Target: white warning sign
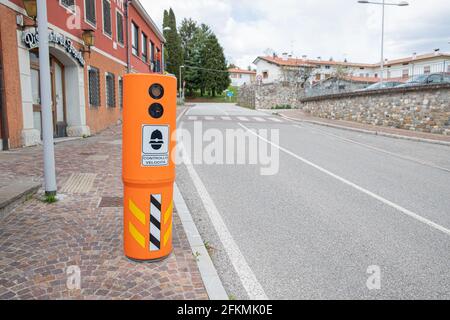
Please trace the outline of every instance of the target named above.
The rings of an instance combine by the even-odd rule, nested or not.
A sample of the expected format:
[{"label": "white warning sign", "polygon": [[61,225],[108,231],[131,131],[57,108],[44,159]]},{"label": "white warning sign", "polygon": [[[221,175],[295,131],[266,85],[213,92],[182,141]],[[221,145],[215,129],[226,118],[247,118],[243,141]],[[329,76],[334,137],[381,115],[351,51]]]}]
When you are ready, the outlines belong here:
[{"label": "white warning sign", "polygon": [[157,166],[169,166],[169,126],[162,126],[144,125],[142,131],[142,166],[154,167]]}]

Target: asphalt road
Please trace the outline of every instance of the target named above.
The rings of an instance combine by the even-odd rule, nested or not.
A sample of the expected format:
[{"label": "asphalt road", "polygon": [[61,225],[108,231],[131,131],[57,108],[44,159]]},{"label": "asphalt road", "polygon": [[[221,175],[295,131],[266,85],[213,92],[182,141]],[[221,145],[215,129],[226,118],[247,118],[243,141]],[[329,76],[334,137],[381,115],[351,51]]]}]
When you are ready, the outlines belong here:
[{"label": "asphalt road", "polygon": [[370,135],[315,125],[284,120],[268,113],[254,111],[227,104],[198,104],[188,110],[179,122],[179,126],[194,133],[194,124],[202,124],[203,130],[216,129],[223,133],[228,129],[256,130],[263,129],[274,129],[279,131],[279,142],[266,143],[275,136],[259,136],[259,142],[273,148],[274,159],[279,159],[279,171],[273,175],[261,175],[262,164],[180,164],[177,169],[177,182],[204,240],[212,250],[212,257],[229,295],[238,299],[257,298],[282,299],[450,299],[450,147]]}]

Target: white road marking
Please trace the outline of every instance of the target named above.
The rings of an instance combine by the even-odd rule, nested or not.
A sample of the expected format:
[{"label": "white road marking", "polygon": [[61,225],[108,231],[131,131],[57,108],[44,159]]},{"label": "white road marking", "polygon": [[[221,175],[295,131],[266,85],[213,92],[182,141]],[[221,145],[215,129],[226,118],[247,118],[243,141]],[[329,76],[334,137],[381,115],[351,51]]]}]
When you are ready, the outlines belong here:
[{"label": "white road marking", "polygon": [[195,121],[199,118],[196,116],[189,116],[188,119],[192,121]]},{"label": "white road marking", "polygon": [[230,121],[231,119],[231,117],[227,116],[222,116],[221,119],[226,121]]},{"label": "white road marking", "polygon": [[356,184],[325,169],[288,150],[259,135],[245,126],[239,123],[240,126],[259,138],[260,139],[268,143],[289,155],[322,172],[354,188],[359,191],[364,193],[377,200],[401,212],[406,215],[411,217],[417,220],[450,236],[450,230],[438,224],[415,213],[409,210],[366,189]]},{"label": "white road marking", "polygon": [[253,117],[253,119],[259,122],[265,122],[266,120],[264,118],[258,117]]},{"label": "white road marking", "polygon": [[205,118],[204,116],[205,120],[207,120],[211,121],[215,119],[213,116],[205,116]]},{"label": "white road marking", "polygon": [[[411,157],[406,156],[401,154],[389,151],[373,146],[350,139],[342,137],[338,135],[333,134],[320,129],[314,128],[307,128],[312,130],[328,136],[336,138],[347,142],[365,147],[376,151],[396,157],[413,162],[430,167],[448,172],[450,172],[450,169],[443,167],[435,165],[432,163],[424,161]],[[294,125],[294,126],[302,129],[306,129],[298,125]]]},{"label": "white road marking", "polygon": [[275,118],[267,118],[270,119],[271,121],[278,122],[282,122],[282,120]]},{"label": "white road marking", "polygon": [[241,121],[247,122],[250,120],[248,118],[244,117],[236,117]]},{"label": "white road marking", "polygon": [[[223,246],[234,268],[236,273],[239,277],[242,284],[251,300],[268,300],[264,290],[251,269],[229,231],[219,212],[207,190],[197,173],[189,158],[185,152],[184,146],[182,142],[178,142],[181,149],[184,163],[198,193],[205,209],[207,212]],[[183,127],[180,124],[180,129]]]}]

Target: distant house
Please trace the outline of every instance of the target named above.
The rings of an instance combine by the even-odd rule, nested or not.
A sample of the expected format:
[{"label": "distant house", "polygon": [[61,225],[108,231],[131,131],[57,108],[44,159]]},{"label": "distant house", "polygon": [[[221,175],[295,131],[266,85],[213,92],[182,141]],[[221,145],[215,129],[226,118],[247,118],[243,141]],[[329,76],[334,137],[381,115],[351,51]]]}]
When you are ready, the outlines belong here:
[{"label": "distant house", "polygon": [[256,77],[256,71],[252,71],[236,68],[232,68],[228,70],[230,75],[231,83],[232,86],[239,87],[245,84],[250,84],[254,82]]},{"label": "distant house", "polygon": [[[270,83],[279,81],[283,81],[286,68],[301,70],[312,68],[309,80],[311,84],[322,81],[337,74],[344,74],[352,77],[365,78],[380,78],[380,63],[359,63],[344,61],[336,61],[331,58],[327,60],[319,58],[315,59],[302,59],[294,58],[288,54],[284,54],[280,57],[275,55],[271,56],[260,56],[253,62],[257,68],[257,76],[261,77],[263,83]],[[433,52],[428,54],[418,55],[392,60],[386,60],[384,64],[384,71],[383,75],[384,79],[395,80],[402,79],[406,80],[415,75],[446,71],[450,72],[450,53]]]}]

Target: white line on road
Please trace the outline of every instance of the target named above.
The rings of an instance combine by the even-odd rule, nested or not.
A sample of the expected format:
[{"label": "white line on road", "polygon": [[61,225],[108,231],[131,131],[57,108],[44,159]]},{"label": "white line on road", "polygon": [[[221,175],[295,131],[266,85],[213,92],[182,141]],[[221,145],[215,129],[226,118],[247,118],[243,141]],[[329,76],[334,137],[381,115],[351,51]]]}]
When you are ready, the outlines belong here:
[{"label": "white line on road", "polygon": [[226,121],[230,121],[231,119],[231,117],[227,116],[222,116],[221,119]]},{"label": "white line on road", "polygon": [[192,121],[195,121],[199,118],[196,116],[189,116],[188,119]]},{"label": "white line on road", "polygon": [[241,121],[247,122],[250,120],[248,118],[244,117],[236,117]]},{"label": "white line on road", "polygon": [[338,180],[358,190],[403,213],[413,218],[450,236],[450,230],[436,223],[417,214],[370,191],[358,185],[323,168],[286,149],[259,135],[245,126],[239,123],[240,126],[259,138],[280,150],[293,157]]},{"label": "white line on road", "polygon": [[266,120],[264,118],[258,117],[253,117],[253,119],[259,122],[265,122]]},{"label": "white line on road", "polygon": [[212,116],[205,116],[205,120],[211,120],[209,121],[216,119]]},{"label": "white line on road", "polygon": [[[183,157],[183,161],[186,167],[190,177],[210,218],[214,228],[234,268],[236,273],[239,277],[242,284],[251,300],[269,300],[264,291],[264,290],[251,269],[233,238],[221,216],[216,206],[186,153],[182,142],[179,142],[179,146]],[[179,128],[182,129],[182,123]]]},{"label": "white line on road", "polygon": [[[354,140],[342,137],[338,135],[333,134],[320,129],[314,128],[308,128],[318,132],[322,134],[337,138],[344,141],[365,147],[376,151],[396,157],[413,162],[430,167],[448,172],[450,172],[450,169],[443,167],[435,165],[432,163],[424,161],[411,157],[406,156],[401,154],[389,151],[364,143],[359,142]],[[298,128],[305,129],[305,128],[298,125],[293,125]]]},{"label": "white line on road", "polygon": [[275,118],[267,118],[270,119],[271,121],[278,122],[282,122],[282,120]]}]

